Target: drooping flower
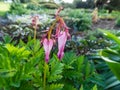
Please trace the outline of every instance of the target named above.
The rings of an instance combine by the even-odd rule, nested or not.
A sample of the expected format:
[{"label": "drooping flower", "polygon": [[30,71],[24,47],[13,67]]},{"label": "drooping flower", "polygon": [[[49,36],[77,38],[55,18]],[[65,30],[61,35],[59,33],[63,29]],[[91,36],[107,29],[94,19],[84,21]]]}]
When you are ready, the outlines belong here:
[{"label": "drooping flower", "polygon": [[[59,15],[60,11],[64,8],[62,7],[60,7],[57,11],[55,15],[56,20],[55,20],[47,32],[47,38],[44,38],[43,41],[42,41],[45,52],[45,60],[48,64],[49,60],[49,58],[50,52],[53,46],[54,42],[54,40],[50,38],[53,37],[51,38],[56,37],[58,40],[58,51],[57,55],[60,60],[61,60],[64,55],[64,50],[66,42],[68,37],[70,37],[69,30],[69,29],[63,19],[63,17],[62,19]],[[56,34],[54,35],[53,36],[52,32],[54,29],[55,26],[56,28]]]},{"label": "drooping flower", "polygon": [[49,58],[50,52],[53,46],[53,41],[54,40],[50,39],[45,38],[43,41],[43,47],[45,51],[45,60],[47,64],[49,60]]},{"label": "drooping flower", "polygon": [[67,39],[67,33],[65,31],[61,31],[58,36],[58,50],[59,48],[57,55],[60,60],[61,60],[64,55],[64,49]]},{"label": "drooping flower", "polygon": [[61,60],[64,55],[64,48],[68,37],[69,38],[70,38],[69,29],[64,21],[61,17],[59,17],[58,24],[56,28],[56,36],[58,39],[58,50],[59,48],[57,55],[60,60]]}]

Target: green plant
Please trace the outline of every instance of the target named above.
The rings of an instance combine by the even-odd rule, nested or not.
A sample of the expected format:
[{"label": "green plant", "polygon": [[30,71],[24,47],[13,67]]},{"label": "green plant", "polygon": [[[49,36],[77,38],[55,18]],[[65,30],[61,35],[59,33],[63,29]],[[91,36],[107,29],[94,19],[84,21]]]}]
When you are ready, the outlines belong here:
[{"label": "green plant", "polygon": [[33,3],[28,3],[27,5],[27,9],[36,10],[38,10],[42,8],[40,6]]},{"label": "green plant", "polygon": [[[0,54],[1,65],[0,66],[0,88],[3,89],[9,89],[11,87],[20,87],[21,82],[25,80],[26,82],[31,79],[31,75],[28,74],[31,73],[27,70],[26,65],[28,64],[24,63],[28,60],[28,58],[31,52],[25,49],[25,47],[19,48],[20,47],[15,47],[12,45],[8,44],[4,46],[0,46],[1,51]],[[29,70],[31,70],[30,67]],[[29,72],[26,72],[27,71]]]},{"label": "green plant", "polygon": [[90,30],[91,28],[92,20],[91,19],[91,15],[84,12],[86,11],[83,10],[79,11],[81,10],[74,10],[76,11],[73,10],[69,12],[68,15],[70,17],[66,18],[66,22],[69,26],[70,27],[74,29],[76,32],[76,30],[79,31]]},{"label": "green plant", "polygon": [[73,53],[71,52],[67,52],[64,57],[62,61],[64,64],[63,76],[62,81],[64,84],[63,90],[69,89],[72,90],[76,90],[81,88],[82,85],[83,89],[84,90],[88,90],[92,89],[92,88],[96,83],[98,87],[102,88],[105,86],[101,83],[103,83],[102,79],[103,80],[101,76],[95,72],[95,70],[94,65],[92,61],[91,62],[86,58],[88,57],[82,56],[77,56]]},{"label": "green plant", "polygon": [[[4,38],[8,39],[7,41],[8,42],[12,41],[10,40],[9,41],[10,37],[12,38],[12,40],[15,40],[19,41],[20,39],[24,40],[28,40],[26,39],[29,35],[32,36],[33,35],[33,31],[31,27],[30,27],[26,24],[27,25],[23,24],[12,24],[5,26],[1,28],[5,35],[3,38],[4,40]],[[6,42],[5,39],[4,42]],[[7,33],[8,35],[6,35]],[[8,38],[6,37],[8,36]]]},{"label": "green plant", "polygon": [[25,14],[27,10],[26,9],[22,4],[18,3],[12,3],[10,7],[10,11],[8,13],[16,15],[16,14],[19,15]]},{"label": "green plant", "polygon": [[[90,61],[91,60],[94,61],[96,72],[97,72],[99,73],[99,77],[100,75],[103,80],[103,82],[98,81],[100,82],[98,83],[104,86],[104,90],[118,90],[120,87],[120,82],[116,77],[111,71],[110,69],[104,60],[100,57],[99,52],[98,50],[97,54],[94,54],[88,57]],[[102,88],[101,90],[103,90]]]},{"label": "green plant", "polygon": [[59,83],[59,79],[63,78],[61,72],[62,74],[63,67],[64,65],[60,62],[59,61],[55,55],[53,57],[50,61],[50,63],[44,67],[44,53],[42,48],[40,48],[40,42],[37,40],[35,41],[30,38],[29,39],[27,43],[25,43],[22,41],[16,46],[15,46],[11,44],[0,45],[0,62],[1,60],[0,67],[0,89],[11,90],[11,89],[18,90],[16,89],[25,90],[30,90],[41,89],[43,90],[43,74],[45,67],[46,69],[46,89],[51,90],[58,90],[62,89],[63,85],[64,84]]},{"label": "green plant", "polygon": [[116,36],[114,34],[110,34],[112,33],[106,31],[100,30],[101,31],[109,38],[114,41],[115,41],[116,45],[115,45],[110,48],[104,49],[101,51],[100,50],[100,55],[103,59],[103,61],[104,59],[112,71],[117,77],[120,81],[120,71],[119,73],[120,66],[120,62],[119,64],[120,60],[120,56],[119,58],[120,54],[119,50],[120,52],[120,46],[119,48],[120,44],[120,39]]},{"label": "green plant", "polygon": [[[82,55],[80,54],[85,55],[89,55],[94,52],[94,54],[97,50],[105,48],[111,46],[111,44],[107,38],[106,40],[106,38],[101,32],[97,31],[84,31],[86,32],[77,33],[74,35],[72,35],[72,39],[68,41],[67,45],[66,45],[68,49],[66,50],[70,50],[69,49],[74,51],[75,52],[79,55],[79,54]],[[80,33],[81,36],[79,36]]]}]

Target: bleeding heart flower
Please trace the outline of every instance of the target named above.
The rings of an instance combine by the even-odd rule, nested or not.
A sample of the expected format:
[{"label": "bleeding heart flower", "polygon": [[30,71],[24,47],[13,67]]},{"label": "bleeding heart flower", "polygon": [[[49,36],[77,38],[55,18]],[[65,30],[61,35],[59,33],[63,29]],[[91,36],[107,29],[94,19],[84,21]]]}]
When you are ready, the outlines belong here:
[{"label": "bleeding heart flower", "polygon": [[63,59],[62,58],[64,55],[64,49],[67,39],[67,33],[65,31],[61,31],[58,36],[58,47],[59,51],[58,51],[57,55],[59,59]]},{"label": "bleeding heart flower", "polygon": [[49,60],[49,58],[50,52],[53,46],[53,40],[51,39],[48,40],[46,37],[43,41],[43,45],[45,52],[45,60],[47,64]]}]

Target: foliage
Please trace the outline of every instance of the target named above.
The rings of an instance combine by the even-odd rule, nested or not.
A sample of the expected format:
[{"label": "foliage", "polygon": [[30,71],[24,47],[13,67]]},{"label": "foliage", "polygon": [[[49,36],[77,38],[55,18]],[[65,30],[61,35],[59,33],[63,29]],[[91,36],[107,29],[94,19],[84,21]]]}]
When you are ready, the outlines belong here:
[{"label": "foliage", "polygon": [[[34,90],[38,89],[43,90],[43,74],[45,69],[46,71],[46,89],[49,90],[67,90],[65,89],[75,90],[80,89],[81,86],[83,86],[83,90],[88,90],[96,87],[95,85],[97,85],[97,87],[103,88],[104,88],[104,85],[102,85],[103,81],[102,77],[100,76],[99,75],[95,70],[93,62],[88,60],[87,57],[83,56],[76,56],[75,53],[71,52],[67,52],[61,62],[59,60],[55,54],[51,54],[51,59],[49,63],[45,65],[44,64],[44,54],[43,50],[40,45],[40,41],[39,40],[35,41],[30,38],[32,37],[28,37],[28,41],[29,42],[25,43],[21,40],[20,41],[16,46],[12,44],[15,44],[10,42],[7,43],[7,42],[0,45],[0,58],[1,62],[0,69],[0,89],[10,89],[18,90],[16,89],[23,90]],[[6,39],[7,41],[7,36]],[[88,86],[89,83],[89,88]]]},{"label": "foliage", "polygon": [[[20,84],[23,79],[23,81],[25,80],[27,81],[31,79],[31,75],[29,75],[30,72],[28,71],[32,69],[29,68],[29,70],[27,69],[25,69],[27,64],[25,62],[29,59],[27,59],[30,54],[30,51],[24,49],[26,48],[24,47],[21,48],[15,47],[12,45],[8,44],[6,45],[4,46],[6,47],[1,46],[0,49],[1,49],[0,56],[1,59],[0,59],[2,63],[1,62],[0,76],[1,80],[0,78],[0,86],[1,90],[3,88],[7,89],[11,87],[10,86],[16,87],[20,87]],[[28,72],[25,71],[27,70]],[[6,84],[5,86],[3,85]]]},{"label": "foliage", "polygon": [[14,14],[20,15],[25,14],[27,10],[25,8],[22,4],[18,3],[12,3],[10,9],[9,13]]},{"label": "foliage", "polygon": [[94,8],[94,0],[88,0],[84,2],[85,1],[79,0],[74,0],[73,4],[74,4],[76,8]]},{"label": "foliage", "polygon": [[65,85],[64,84],[64,88],[63,90],[69,89],[72,90],[80,89],[81,86],[83,86],[83,90],[88,90],[92,89],[95,84],[97,84],[98,87],[102,88],[105,86],[101,83],[103,83],[103,81],[102,77],[98,75],[95,71],[94,65],[92,61],[90,62],[85,56],[81,56],[75,57],[77,56],[73,53],[70,52],[66,53],[64,57],[62,62],[66,65],[64,65],[63,76],[62,81],[63,81]]},{"label": "foliage", "polygon": [[111,0],[110,3],[109,3],[107,8],[115,10],[120,10],[120,6],[119,5],[120,1],[118,0]]},{"label": "foliage", "polygon": [[13,38],[14,38],[15,41],[17,38],[17,40],[21,39],[25,40],[27,36],[31,35],[32,36],[33,31],[31,27],[30,29],[30,26],[23,24],[13,24],[5,26],[2,28],[1,29],[5,35],[7,33],[9,35]]},{"label": "foliage", "polygon": [[112,14],[112,16],[116,17],[114,18],[119,18],[120,12],[119,11],[115,11],[113,10],[111,14]]},{"label": "foliage", "polygon": [[33,3],[28,3],[27,5],[27,9],[35,10],[39,10],[41,7],[40,6]]},{"label": "foliage", "polygon": [[[114,74],[113,67],[114,69],[118,74],[118,70],[115,68],[114,67],[114,66],[118,68],[117,66],[118,65],[113,62],[117,62],[118,64],[119,60],[119,55],[117,55],[117,51],[119,54],[119,45],[115,43],[119,41],[118,39],[120,39],[114,35],[110,33],[106,30],[102,30],[102,31],[108,38],[105,38],[104,36],[104,40],[107,40],[108,44],[109,43],[111,44],[104,49],[102,48],[101,47],[102,51],[100,50],[98,50],[98,52],[100,51],[100,56],[99,53],[97,54],[94,53],[88,56],[90,57],[87,57],[91,60],[94,60],[96,71],[100,73],[99,74],[103,76],[104,78],[104,80],[105,90],[118,90],[120,87],[120,81],[113,75],[111,71],[113,71]],[[106,64],[103,60],[103,59],[107,62],[108,66]],[[118,36],[119,36],[119,33],[114,33]],[[111,39],[109,41],[108,37],[109,38]]]},{"label": "foliage", "polygon": [[120,28],[120,17],[118,18],[117,18],[116,22],[116,26],[119,26]]},{"label": "foliage", "polygon": [[[103,32],[104,35],[108,38],[115,43],[115,44],[108,48],[104,49],[100,51],[100,55],[103,60],[105,60],[105,61],[113,73],[116,77],[115,77],[111,74],[110,73],[110,72],[105,73],[107,74],[106,77],[108,77],[107,82],[106,80],[107,85],[106,89],[110,90],[108,89],[116,90],[120,88],[120,81],[117,81],[120,80],[120,76],[118,68],[119,70],[120,66],[120,62],[119,64],[120,58],[119,60],[120,52],[119,54],[120,46],[119,48],[120,42],[119,37],[118,37],[115,35],[109,32],[104,30],[99,30],[102,32]],[[117,76],[117,79],[116,78]]]},{"label": "foliage", "polygon": [[117,44],[113,47],[105,49],[100,52],[101,57],[105,60],[112,71],[117,77],[120,81],[120,74],[119,76],[120,73],[118,69],[120,68],[120,62],[119,64],[120,56],[119,58],[120,52],[119,54],[120,48],[119,49],[120,42],[119,38],[112,34],[106,31],[102,31],[107,37],[115,41],[116,43]]},{"label": "foliage", "polygon": [[61,5],[65,8],[75,8],[74,4],[62,2]]},{"label": "foliage", "polygon": [[80,10],[73,11],[75,10],[71,11],[68,13],[69,18],[66,18],[66,22],[68,25],[68,26],[72,28],[76,31],[78,30],[79,31],[89,30],[91,27],[92,22],[90,13],[88,16],[87,12],[86,14],[84,10],[78,11]]},{"label": "foliage", "polygon": [[[30,40],[26,45],[24,42],[20,41],[20,43],[16,46],[10,44],[0,45],[0,59],[2,63],[1,62],[0,71],[0,89],[13,89],[15,90],[20,89],[33,90],[36,88],[42,89],[43,87],[43,73],[42,75],[44,68],[44,59],[43,50],[44,49],[40,48],[40,43],[41,42],[32,40],[28,39]],[[63,87],[63,84],[57,83],[58,80],[62,78],[62,77],[61,73],[63,68],[63,64],[59,62],[55,55],[47,67],[46,65],[47,71],[47,83],[46,85],[49,90],[57,90],[59,87],[59,90]]]},{"label": "foliage", "polygon": [[118,0],[111,0],[109,1],[111,2],[107,3],[108,0],[97,0],[96,5],[96,6],[100,7],[104,7],[103,6],[110,11],[109,12],[113,11],[111,10],[120,10],[120,6],[119,5],[120,1]]},{"label": "foliage", "polygon": [[118,90],[120,87],[120,82],[113,74],[104,60],[100,57],[99,52],[99,50],[97,54],[91,54],[93,55],[89,56],[89,60],[93,60],[95,64],[96,72],[100,73],[98,74],[101,75],[102,78],[104,82],[103,83],[99,82],[105,86],[105,88],[103,89],[101,90],[105,90],[104,89],[107,90]]},{"label": "foliage", "polygon": [[68,50],[70,49],[71,50],[75,51],[76,53],[82,55],[80,54],[84,55],[88,55],[94,52],[94,54],[96,50],[103,49],[103,48],[111,46],[112,43],[109,42],[103,35],[103,34],[98,31],[87,31],[83,33],[83,32],[77,34],[77,33],[74,35],[72,35],[72,39],[69,41],[68,42],[66,46],[67,46]]}]

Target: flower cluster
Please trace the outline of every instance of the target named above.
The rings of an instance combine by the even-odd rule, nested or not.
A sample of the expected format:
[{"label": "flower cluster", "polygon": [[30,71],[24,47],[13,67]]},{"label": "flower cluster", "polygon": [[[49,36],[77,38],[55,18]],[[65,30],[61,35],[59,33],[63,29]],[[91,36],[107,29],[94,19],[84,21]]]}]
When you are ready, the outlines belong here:
[{"label": "flower cluster", "polygon": [[[57,55],[60,60],[61,60],[64,55],[64,48],[67,40],[70,36],[69,31],[69,29],[65,23],[62,17],[59,16],[60,11],[64,8],[60,7],[57,11],[55,15],[55,20],[49,29],[47,33],[46,37],[44,37],[42,41],[44,50],[45,50],[45,60],[47,64],[49,62],[49,58],[50,52],[51,51],[53,46],[54,40],[57,40],[58,42],[58,51]],[[55,35],[52,35],[52,30],[53,32],[54,27],[57,27],[55,28],[56,32]],[[56,37],[51,37],[54,36]]]}]

